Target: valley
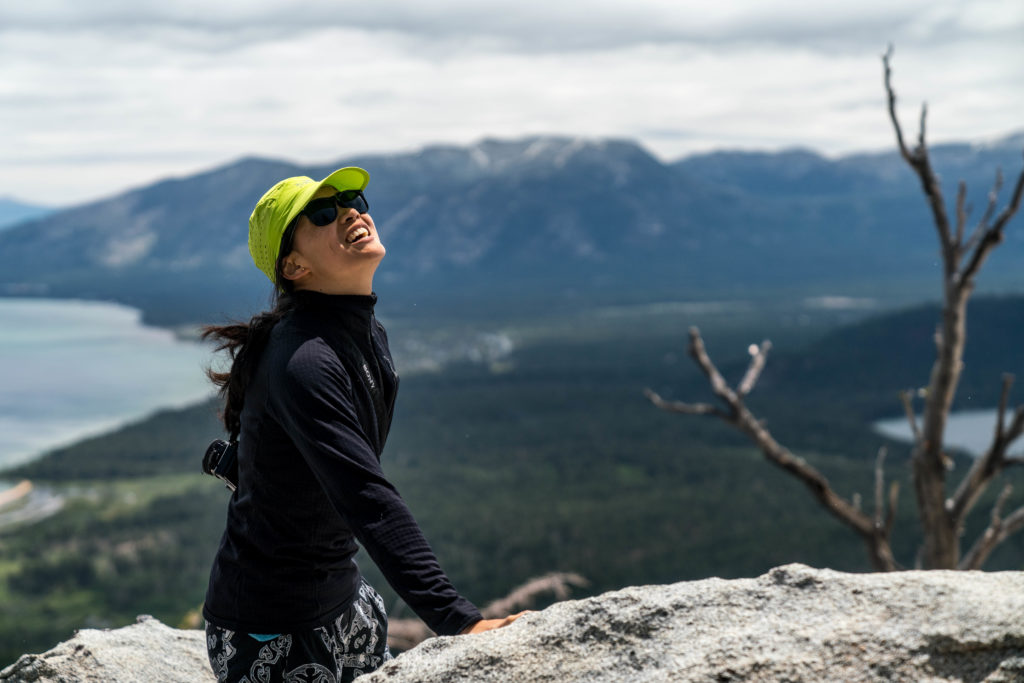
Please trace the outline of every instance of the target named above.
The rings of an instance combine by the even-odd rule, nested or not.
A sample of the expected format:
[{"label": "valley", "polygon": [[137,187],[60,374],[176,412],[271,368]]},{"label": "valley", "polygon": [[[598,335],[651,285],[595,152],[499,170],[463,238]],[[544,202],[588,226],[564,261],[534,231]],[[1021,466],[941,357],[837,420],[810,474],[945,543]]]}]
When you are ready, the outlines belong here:
[{"label": "valley", "polygon": [[[552,317],[436,321],[435,339],[458,337],[475,328],[507,336],[513,348],[493,362],[480,355],[403,376],[394,427],[384,455],[385,470],[405,496],[452,579],[470,598],[484,604],[533,577],[551,571],[576,571],[591,582],[576,598],[623,586],[701,578],[753,576],[788,561],[860,572],[869,569],[864,551],[852,533],[822,513],[800,484],[766,464],[744,439],[714,420],[668,415],[654,409],[640,393],[647,385],[672,398],[707,401],[711,392],[684,352],[686,328],[698,324],[719,367],[730,377],[742,374],[748,344],[768,336],[776,344],[762,383],[750,400],[780,439],[824,472],[842,494],[871,496],[873,455],[883,442],[891,448],[887,475],[910,491],[906,447],[872,433],[869,415],[892,413],[899,381],[884,358],[915,358],[926,374],[929,354],[914,330],[937,311],[926,307],[890,312],[799,307],[689,306],[679,302],[646,307],[599,309]],[[25,478],[65,496],[65,508],[41,521],[0,531],[0,641],[5,665],[25,651],[43,650],[81,626],[120,626],[147,612],[172,625],[194,624],[229,494],[219,482],[198,473],[198,461],[209,440],[219,435],[215,403],[205,403],[185,409],[161,411],[152,418],[77,444],[3,475],[7,479]],[[1021,363],[1013,349],[980,332],[966,386],[984,386],[988,374]],[[1016,320],[1007,333],[1020,338],[1024,298],[978,300],[978,322]],[[917,538],[912,496],[902,497],[893,550],[911,566]],[[997,550],[987,569],[1024,566],[1024,547],[1018,538]],[[359,565],[381,591],[393,613],[406,617],[368,558]],[[388,325],[392,339],[432,336],[409,320]],[[983,501],[968,533],[985,523],[990,504]],[[836,373],[843,358],[855,359],[856,372]]]}]

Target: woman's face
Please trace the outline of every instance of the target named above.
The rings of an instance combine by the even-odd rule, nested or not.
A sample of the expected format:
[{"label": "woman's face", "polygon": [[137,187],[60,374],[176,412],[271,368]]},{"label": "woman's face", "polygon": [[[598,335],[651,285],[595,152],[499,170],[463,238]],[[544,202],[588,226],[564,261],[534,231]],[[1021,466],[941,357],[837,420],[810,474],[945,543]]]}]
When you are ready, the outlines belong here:
[{"label": "woman's face", "polygon": [[[386,252],[369,213],[359,214],[354,208],[339,208],[336,220],[324,226],[317,226],[303,214],[296,226],[291,252],[285,257],[282,269],[286,277],[294,282],[296,289],[311,289],[331,294],[369,294],[372,290],[372,276]],[[312,199],[332,196],[338,191],[331,187],[323,187]]]}]

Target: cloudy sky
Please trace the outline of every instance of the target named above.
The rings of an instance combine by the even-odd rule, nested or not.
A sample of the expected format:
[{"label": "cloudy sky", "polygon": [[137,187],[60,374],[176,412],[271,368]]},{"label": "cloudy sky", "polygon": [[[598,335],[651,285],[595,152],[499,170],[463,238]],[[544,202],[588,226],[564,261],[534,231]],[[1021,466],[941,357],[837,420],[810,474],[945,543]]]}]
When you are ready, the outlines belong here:
[{"label": "cloudy sky", "polygon": [[829,154],[890,148],[894,139],[885,115],[880,56],[891,41],[895,46],[894,77],[906,126],[915,130],[919,103],[929,102],[929,139],[985,141],[1024,129],[1024,2],[1020,0],[773,0],[565,0],[369,0],[360,3],[332,0],[32,0],[4,3],[0,15],[0,195],[46,204],[66,204],[113,194],[166,176],[187,174],[252,154],[306,162],[332,161],[354,153],[412,150],[433,143],[467,144],[486,136],[511,137],[541,133],[633,138],[665,160],[713,148],[775,149],[802,145]]}]

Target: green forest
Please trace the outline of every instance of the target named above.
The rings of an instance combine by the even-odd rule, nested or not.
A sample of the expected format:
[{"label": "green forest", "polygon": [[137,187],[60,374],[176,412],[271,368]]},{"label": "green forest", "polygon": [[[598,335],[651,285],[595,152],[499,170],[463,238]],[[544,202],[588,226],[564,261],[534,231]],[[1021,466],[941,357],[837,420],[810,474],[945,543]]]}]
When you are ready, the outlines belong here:
[{"label": "green forest", "polygon": [[[590,582],[575,598],[631,585],[702,578],[753,576],[790,561],[857,572],[870,569],[865,552],[854,535],[819,509],[800,483],[769,465],[742,437],[714,419],[668,415],[650,405],[641,392],[649,386],[668,398],[711,401],[708,385],[686,355],[686,328],[700,324],[711,355],[730,379],[743,375],[749,344],[770,337],[775,349],[750,403],[781,441],[820,469],[843,496],[859,492],[870,502],[875,454],[881,444],[889,445],[888,476],[904,485],[893,546],[900,562],[912,567],[917,540],[906,445],[873,434],[870,421],[900,413],[897,391],[926,383],[937,307],[925,306],[865,319],[863,312],[821,311],[796,313],[783,307],[737,312],[668,312],[642,307],[507,321],[502,330],[515,340],[515,350],[498,363],[458,362],[439,371],[403,374],[395,421],[384,456],[384,468],[406,498],[457,588],[481,606],[537,575],[553,571],[576,571]],[[44,651],[80,627],[121,627],[148,613],[173,626],[196,626],[210,562],[217,545],[230,493],[218,481],[197,473],[207,443],[221,434],[215,401],[182,410],[164,411],[134,425],[51,453],[2,477],[52,488],[67,500],[61,512],[35,523],[0,530],[0,668],[26,652]],[[975,301],[961,402],[978,408],[994,405],[1002,371],[1024,371],[1013,343],[1024,334],[1024,298]],[[1017,537],[996,550],[986,569],[1024,569],[1024,540]],[[407,616],[368,559],[361,555],[363,572],[380,589],[393,613]],[[965,538],[983,526],[992,503],[983,500]],[[388,326],[393,342],[410,330],[400,322]],[[968,460],[958,454],[953,482]],[[1014,472],[1018,502],[1024,477]]]}]

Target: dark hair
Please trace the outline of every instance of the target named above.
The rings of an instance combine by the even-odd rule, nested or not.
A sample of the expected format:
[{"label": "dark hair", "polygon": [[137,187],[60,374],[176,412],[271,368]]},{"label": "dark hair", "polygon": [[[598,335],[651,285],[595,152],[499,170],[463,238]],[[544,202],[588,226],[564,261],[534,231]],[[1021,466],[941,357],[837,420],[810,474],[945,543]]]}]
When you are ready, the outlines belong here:
[{"label": "dark hair", "polygon": [[240,418],[246,392],[271,333],[277,322],[295,306],[293,282],[282,275],[283,259],[291,250],[295,228],[298,222],[298,216],[287,228],[282,239],[281,247],[275,267],[276,282],[272,296],[272,309],[253,316],[248,323],[235,322],[224,325],[209,325],[202,328],[200,337],[204,340],[212,340],[217,344],[216,351],[227,351],[232,359],[230,370],[226,372],[217,372],[211,368],[206,369],[207,376],[219,389],[219,393],[225,402],[221,417],[225,427],[235,441],[241,430]]}]

